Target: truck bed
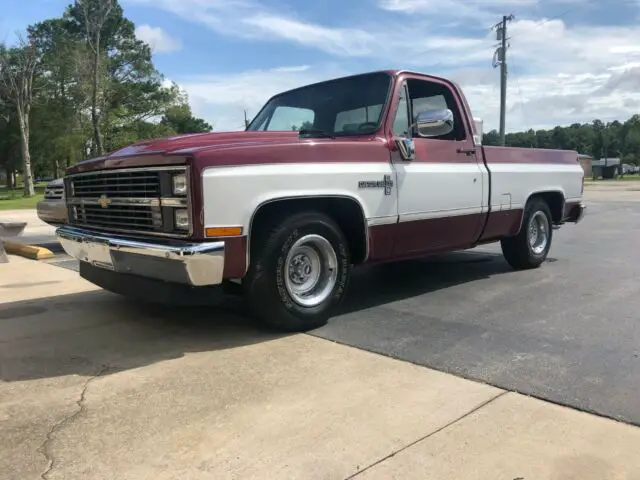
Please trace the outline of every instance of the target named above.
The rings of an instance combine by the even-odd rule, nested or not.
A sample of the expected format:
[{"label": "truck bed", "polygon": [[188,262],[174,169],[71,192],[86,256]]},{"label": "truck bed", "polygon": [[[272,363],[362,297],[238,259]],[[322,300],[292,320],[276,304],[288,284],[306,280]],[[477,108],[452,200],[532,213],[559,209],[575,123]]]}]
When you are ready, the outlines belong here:
[{"label": "truck bed", "polygon": [[540,164],[563,165],[579,165],[578,157],[578,153],[574,151],[551,149],[510,147],[488,146],[483,146],[484,157],[485,161],[488,165],[495,164]]},{"label": "truck bed", "polygon": [[489,201],[492,211],[522,210],[530,196],[538,192],[554,192],[563,197],[565,202],[579,201],[582,195],[582,181],[584,177],[584,172],[578,160],[577,152],[557,150],[486,146],[482,148],[484,164],[488,171],[490,188]]}]

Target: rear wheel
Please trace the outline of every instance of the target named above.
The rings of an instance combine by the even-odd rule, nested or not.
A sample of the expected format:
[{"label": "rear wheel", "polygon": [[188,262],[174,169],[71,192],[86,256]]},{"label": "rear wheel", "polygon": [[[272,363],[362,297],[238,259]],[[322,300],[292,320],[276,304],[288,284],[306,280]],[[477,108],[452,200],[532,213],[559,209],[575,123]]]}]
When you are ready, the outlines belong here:
[{"label": "rear wheel", "polygon": [[258,235],[253,245],[251,265],[245,281],[245,290],[254,316],[269,326],[286,331],[306,331],[326,324],[332,313],[344,298],[349,281],[351,265],[348,246],[342,231],[331,218],[319,212],[301,212],[274,223],[271,228]]},{"label": "rear wheel", "polygon": [[535,197],[527,203],[524,214],[522,227],[518,235],[502,239],[501,244],[504,257],[511,267],[517,270],[537,268],[546,260],[550,249],[552,240],[552,220],[549,208],[545,201]]}]

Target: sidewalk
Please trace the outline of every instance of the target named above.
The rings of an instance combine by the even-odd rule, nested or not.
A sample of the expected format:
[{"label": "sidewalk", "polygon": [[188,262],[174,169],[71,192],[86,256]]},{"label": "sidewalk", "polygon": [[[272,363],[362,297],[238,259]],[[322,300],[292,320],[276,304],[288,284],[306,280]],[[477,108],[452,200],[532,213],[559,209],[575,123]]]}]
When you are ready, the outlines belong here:
[{"label": "sidewalk", "polygon": [[12,256],[9,263],[0,266],[0,470],[4,479],[50,478],[133,479],[317,479],[369,478],[373,479],[590,480],[640,479],[640,429],[307,335],[282,336],[259,331],[239,316],[223,311],[142,308],[96,289],[68,270]]},{"label": "sidewalk", "polygon": [[40,220],[35,209],[22,209],[20,210],[0,210],[0,220],[19,221],[27,222],[27,226],[22,236],[54,236],[55,228]]},{"label": "sidewalk", "polygon": [[[55,227],[49,225],[39,219],[35,210],[23,209],[25,210],[8,210],[0,211],[0,221],[21,222],[27,222],[27,225],[23,233],[19,236],[5,239],[13,244],[18,244],[44,247],[54,252],[60,252],[62,249],[55,235]],[[15,247],[12,253],[19,254]]]}]

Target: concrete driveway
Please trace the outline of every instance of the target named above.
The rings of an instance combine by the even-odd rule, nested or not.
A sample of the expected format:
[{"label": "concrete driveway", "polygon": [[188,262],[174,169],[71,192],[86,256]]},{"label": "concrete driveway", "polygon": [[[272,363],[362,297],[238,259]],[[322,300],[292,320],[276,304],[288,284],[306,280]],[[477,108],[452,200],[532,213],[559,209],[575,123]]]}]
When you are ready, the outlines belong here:
[{"label": "concrete driveway", "polygon": [[506,478],[567,479],[637,478],[640,474],[639,429],[421,367],[306,335],[279,336],[260,331],[235,313],[240,308],[232,303],[215,309],[161,309],[135,305],[113,295],[98,291],[67,269],[14,257],[1,267],[0,284],[0,469],[2,480],[49,479],[342,479],[360,477],[378,479]]}]

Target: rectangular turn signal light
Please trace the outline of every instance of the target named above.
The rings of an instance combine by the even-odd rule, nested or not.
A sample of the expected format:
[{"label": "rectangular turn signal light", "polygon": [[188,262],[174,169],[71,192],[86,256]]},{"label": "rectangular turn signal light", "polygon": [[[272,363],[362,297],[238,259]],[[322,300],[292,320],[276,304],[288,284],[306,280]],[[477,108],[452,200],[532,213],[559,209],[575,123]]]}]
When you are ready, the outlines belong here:
[{"label": "rectangular turn signal light", "polygon": [[209,227],[205,229],[205,237],[226,237],[241,236],[243,229],[242,227]]}]

